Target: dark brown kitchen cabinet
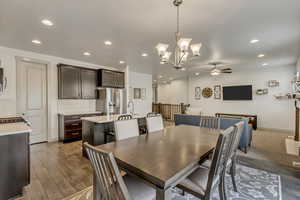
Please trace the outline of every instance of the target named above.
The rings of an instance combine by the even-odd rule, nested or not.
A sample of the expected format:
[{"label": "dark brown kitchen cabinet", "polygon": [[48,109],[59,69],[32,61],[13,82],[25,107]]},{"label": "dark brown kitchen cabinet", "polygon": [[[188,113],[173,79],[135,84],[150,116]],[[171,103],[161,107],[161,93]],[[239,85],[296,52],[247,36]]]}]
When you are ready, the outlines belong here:
[{"label": "dark brown kitchen cabinet", "polygon": [[96,70],[79,67],[62,64],[58,64],[58,98],[61,99],[96,99],[97,97],[96,89],[97,83],[97,72]]},{"label": "dark brown kitchen cabinet", "polygon": [[124,88],[125,86],[125,79],[124,72],[115,71],[103,69],[99,69],[101,70],[98,70],[98,87],[102,87],[117,88]]},{"label": "dark brown kitchen cabinet", "polygon": [[13,199],[18,196],[22,195],[23,189],[26,185],[30,184],[30,153],[29,136],[29,132],[25,133],[13,134],[12,135],[0,136],[0,172],[1,176],[0,177],[0,199],[2,200]]},{"label": "dark brown kitchen cabinet", "polygon": [[94,70],[85,69],[81,69],[81,80],[82,98],[85,99],[96,99],[97,95],[96,91],[97,79],[97,72]]},{"label": "dark brown kitchen cabinet", "polygon": [[81,99],[81,72],[80,68],[75,67],[61,64],[59,65],[58,66],[58,95],[59,99]]}]

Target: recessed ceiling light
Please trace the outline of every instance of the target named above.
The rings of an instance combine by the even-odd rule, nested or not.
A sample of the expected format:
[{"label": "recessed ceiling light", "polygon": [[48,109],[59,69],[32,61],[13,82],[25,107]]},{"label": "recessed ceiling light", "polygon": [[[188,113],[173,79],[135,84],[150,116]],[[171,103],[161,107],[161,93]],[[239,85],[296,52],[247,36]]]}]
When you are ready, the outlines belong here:
[{"label": "recessed ceiling light", "polygon": [[119,61],[120,64],[124,64],[126,62],[124,61]]},{"label": "recessed ceiling light", "polygon": [[89,52],[84,52],[83,55],[87,56],[91,56],[91,53]]},{"label": "recessed ceiling light", "polygon": [[185,71],[187,69],[183,67],[183,68],[180,69],[183,71]]},{"label": "recessed ceiling light", "polygon": [[110,46],[112,45],[112,42],[107,40],[107,41],[104,42],[105,45]]},{"label": "recessed ceiling light", "polygon": [[257,39],[253,39],[249,42],[252,44],[259,42],[259,40]]},{"label": "recessed ceiling light", "polygon": [[143,58],[144,57],[147,57],[149,55],[146,53],[142,53]]},{"label": "recessed ceiling light", "polygon": [[265,56],[264,54],[259,54],[258,57],[261,58]]},{"label": "recessed ceiling light", "polygon": [[201,73],[196,72],[198,73],[195,73],[196,77],[197,76]]},{"label": "recessed ceiling light", "polygon": [[39,40],[35,39],[33,41],[32,39],[32,43],[39,45],[43,43]]},{"label": "recessed ceiling light", "polygon": [[47,19],[44,19],[41,21],[44,25],[49,26],[53,26],[53,22]]},{"label": "recessed ceiling light", "polygon": [[159,74],[158,78],[162,78],[164,76],[160,75]]},{"label": "recessed ceiling light", "polygon": [[155,82],[157,82],[157,80],[152,80]]},{"label": "recessed ceiling light", "polygon": [[270,64],[266,63],[263,63],[262,66],[268,66]]}]

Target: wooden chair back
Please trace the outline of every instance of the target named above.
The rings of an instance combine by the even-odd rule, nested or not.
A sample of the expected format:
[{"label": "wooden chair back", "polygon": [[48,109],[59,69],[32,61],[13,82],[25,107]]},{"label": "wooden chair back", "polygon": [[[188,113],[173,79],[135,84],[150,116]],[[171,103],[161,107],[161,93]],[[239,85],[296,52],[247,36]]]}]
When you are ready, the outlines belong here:
[{"label": "wooden chair back", "polygon": [[223,176],[225,176],[227,163],[229,158],[230,151],[232,147],[233,143],[233,139],[236,131],[236,128],[232,126],[227,129],[222,133],[219,136],[214,152],[211,165],[210,168],[207,186],[205,194],[205,196],[210,196],[210,194],[212,190],[215,183]]},{"label": "wooden chair back", "polygon": [[120,115],[118,118],[118,120],[128,120],[132,119],[132,115],[128,114],[122,114],[124,115]]},{"label": "wooden chair back", "polygon": [[117,141],[119,140],[126,139],[132,137],[139,136],[139,128],[137,119],[132,119],[128,120],[119,120],[114,122],[114,124],[115,136]]},{"label": "wooden chair back", "polygon": [[149,112],[151,113],[147,113],[146,117],[148,118],[149,117],[153,117],[161,115],[160,114],[156,112]]},{"label": "wooden chair back", "polygon": [[200,127],[203,127],[215,129],[219,129],[220,127],[220,118],[211,116],[201,116],[200,123]]},{"label": "wooden chair back", "polygon": [[100,193],[101,199],[106,200],[131,200],[131,198],[127,188],[121,175],[114,157],[112,152],[106,152],[96,148],[92,146],[87,143],[83,143],[91,163],[92,167],[96,176],[97,181],[99,181],[99,184],[96,184],[101,188],[98,188]]},{"label": "wooden chair back", "polygon": [[232,149],[230,154],[230,158],[235,155],[239,146],[240,141],[241,137],[244,127],[244,122],[242,121],[240,122],[239,122],[234,125],[236,128],[236,133],[234,138],[233,141]]}]

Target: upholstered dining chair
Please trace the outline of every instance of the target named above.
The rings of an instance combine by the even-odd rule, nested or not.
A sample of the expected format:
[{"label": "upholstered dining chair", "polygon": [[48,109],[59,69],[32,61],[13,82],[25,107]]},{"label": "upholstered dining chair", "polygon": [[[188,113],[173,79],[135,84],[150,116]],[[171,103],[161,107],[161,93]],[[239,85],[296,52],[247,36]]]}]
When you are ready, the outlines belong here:
[{"label": "upholstered dining chair", "polygon": [[129,120],[119,120],[114,122],[114,124],[115,136],[117,141],[119,140],[126,139],[132,137],[139,136],[139,130],[138,123],[137,119],[131,119]]},{"label": "upholstered dining chair", "polygon": [[156,112],[149,112],[151,113],[147,113],[146,117],[148,118],[149,117],[153,117],[161,115],[160,114]]},{"label": "upholstered dining chair", "polygon": [[[115,138],[115,133],[116,132],[112,131],[109,127],[107,132],[106,130],[104,137],[105,137],[104,139],[106,144],[109,140],[109,138]],[[128,120],[132,119],[132,115],[128,114],[124,114],[119,116],[118,116],[117,120]]]},{"label": "upholstered dining chair", "polygon": [[233,140],[232,140],[234,136],[236,131],[236,127],[230,127],[219,135],[217,143],[213,154],[212,163],[210,167],[211,168],[207,168],[200,166],[185,179],[179,183],[178,187],[184,191],[188,192],[197,197],[204,200],[209,200],[213,191],[216,186],[218,186],[220,199],[222,200],[226,200],[225,179],[226,168],[230,153],[233,144]]},{"label": "upholstered dining chair", "polygon": [[161,115],[156,115],[158,116],[151,117],[147,117],[146,119],[147,129],[148,133],[149,133],[162,130],[164,129],[163,120]]},{"label": "upholstered dining chair", "polygon": [[219,129],[220,127],[220,118],[211,116],[201,116],[200,121],[200,127],[203,127],[215,129]]},{"label": "upholstered dining chair", "polygon": [[87,143],[83,143],[86,150],[96,177],[97,181],[99,182],[97,190],[99,191],[100,198],[106,200],[142,200],[151,200],[155,199],[156,194],[155,190],[144,183],[140,181],[136,178],[126,175],[122,177],[119,170],[116,162],[112,152],[103,151],[92,146]]}]

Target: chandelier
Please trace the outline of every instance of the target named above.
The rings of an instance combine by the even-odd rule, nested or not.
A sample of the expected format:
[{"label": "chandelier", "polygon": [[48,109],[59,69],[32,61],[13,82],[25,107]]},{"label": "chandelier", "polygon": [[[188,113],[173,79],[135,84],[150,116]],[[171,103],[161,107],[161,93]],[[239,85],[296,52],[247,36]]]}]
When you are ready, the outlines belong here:
[{"label": "chandelier", "polygon": [[[167,51],[167,50],[169,46],[168,44],[160,43],[156,46],[157,51],[160,58],[160,63],[163,64],[172,64],[176,70],[184,70],[185,68],[183,67],[186,62],[192,58],[200,56],[200,51],[202,44],[200,43],[190,45],[190,44],[192,40],[191,38],[185,38],[181,37],[179,29],[179,7],[183,2],[183,0],[173,0],[173,5],[177,7],[177,30],[175,34],[176,43],[174,53],[174,60],[172,61],[170,60],[172,53],[173,52]],[[191,49],[192,55],[193,56],[189,57],[189,49]]]}]

